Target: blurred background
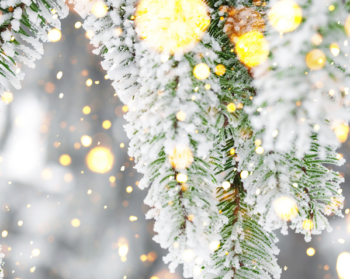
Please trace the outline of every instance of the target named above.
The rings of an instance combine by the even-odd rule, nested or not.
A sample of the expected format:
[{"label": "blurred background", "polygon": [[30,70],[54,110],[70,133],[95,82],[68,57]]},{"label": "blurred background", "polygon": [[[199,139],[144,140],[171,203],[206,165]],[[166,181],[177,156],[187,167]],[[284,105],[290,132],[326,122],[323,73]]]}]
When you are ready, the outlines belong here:
[{"label": "blurred background", "polygon": [[[133,168],[135,162],[127,154],[128,140],[123,129],[125,122],[123,116],[128,108],[122,104],[100,64],[101,58],[92,54],[92,47],[80,23],[82,19],[71,9],[70,16],[62,21],[62,36],[59,41],[45,45],[45,53],[34,69],[23,68],[26,74],[21,90],[13,91],[13,99],[8,98],[9,105],[0,100],[0,242],[5,258],[5,278],[18,279],[61,279],[116,279],[120,278],[151,279],[182,279],[182,271],[179,267],[176,274],[171,274],[161,259],[166,253],[153,240],[153,221],[145,220],[144,214],[148,209],[143,203],[146,193],[137,187],[140,176]],[[345,218],[331,217],[333,232],[315,236],[311,242],[305,243],[303,236],[291,232],[286,236],[279,235],[281,241],[277,244],[281,250],[278,261],[283,270],[281,279],[337,279],[336,263],[338,255],[343,252],[350,252],[350,214],[344,214]],[[348,181],[342,186],[346,201],[344,210],[350,206],[350,164],[339,169]],[[340,150],[345,158],[350,157],[350,140]],[[91,163],[98,161],[98,166]]]}]

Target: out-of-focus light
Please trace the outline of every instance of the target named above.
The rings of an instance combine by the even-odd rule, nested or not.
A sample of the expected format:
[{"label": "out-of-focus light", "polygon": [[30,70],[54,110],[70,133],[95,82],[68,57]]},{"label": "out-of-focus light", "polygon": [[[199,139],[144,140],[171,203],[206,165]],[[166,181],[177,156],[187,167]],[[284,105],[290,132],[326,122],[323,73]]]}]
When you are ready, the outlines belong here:
[{"label": "out-of-focus light", "polygon": [[52,171],[48,168],[44,169],[41,173],[41,176],[43,180],[50,180],[52,177]]},{"label": "out-of-focus light", "polygon": [[96,147],[92,149],[91,149],[87,155],[86,158],[86,162],[89,169],[94,172],[99,173],[104,173],[109,171],[113,165],[114,161],[114,157],[110,150],[104,147]]},{"label": "out-of-focus light", "polygon": [[60,156],[59,161],[62,164],[60,165],[67,166],[71,164],[71,158],[68,154],[64,154]]},{"label": "out-of-focus light", "polygon": [[91,112],[91,108],[89,106],[85,106],[82,110],[83,113],[87,115],[88,114]]},{"label": "out-of-focus light", "polygon": [[109,129],[112,125],[111,121],[107,120],[105,120],[104,122],[103,120],[102,127],[105,129]]},{"label": "out-of-focus light", "polygon": [[7,237],[8,235],[8,231],[7,230],[3,230],[1,234],[3,238]]},{"label": "out-of-focus light", "polygon": [[236,109],[236,105],[233,103],[229,103],[227,106],[227,108],[228,112],[233,113]]},{"label": "out-of-focus light", "polygon": [[126,189],[127,194],[128,193],[131,193],[133,191],[133,187],[132,186],[128,186]]},{"label": "out-of-focus light", "polygon": [[230,149],[230,155],[234,155],[235,153],[235,148],[231,148],[233,149]]},{"label": "out-of-focus light", "polygon": [[182,257],[185,262],[189,262],[193,259],[195,255],[194,251],[190,249],[187,249],[183,251]]},{"label": "out-of-focus light", "polygon": [[89,30],[85,33],[85,37],[89,39],[91,39],[94,35],[94,31],[90,30]]},{"label": "out-of-focus light", "polygon": [[51,29],[48,33],[48,37],[51,42],[57,42],[61,39],[62,35],[60,30],[53,28],[55,29]]},{"label": "out-of-focus light", "polygon": [[309,231],[313,229],[314,227],[314,222],[310,219],[306,219],[308,220],[304,220],[303,223],[303,229]]},{"label": "out-of-focus light", "polygon": [[118,253],[120,257],[125,257],[127,254],[129,250],[128,246],[126,245],[121,245],[118,250]]},{"label": "out-of-focus light", "polygon": [[350,279],[350,264],[349,266],[350,260],[350,253],[346,252],[342,252],[339,256],[338,255],[336,267],[338,275],[340,279]]},{"label": "out-of-focus light", "polygon": [[164,1],[142,0],[138,4],[135,16],[135,24],[142,39],[146,41],[151,47],[161,52],[169,53],[182,52],[186,52],[193,48],[196,43],[200,41],[205,31],[210,24],[210,20],[205,2],[201,0],[174,0]]},{"label": "out-of-focus light", "polygon": [[79,21],[75,23],[75,28],[78,29],[82,26],[82,23]]},{"label": "out-of-focus light", "polygon": [[90,188],[87,192],[88,196],[89,195],[93,192],[92,191]]},{"label": "out-of-focus light", "polygon": [[293,219],[297,216],[298,212],[298,208],[296,203],[294,199],[291,198],[286,196],[284,196],[277,198],[273,203],[274,209],[277,215],[283,220],[288,221]]},{"label": "out-of-focus light", "polygon": [[259,65],[267,59],[269,52],[268,42],[267,41],[262,33],[257,31],[251,31],[246,33],[238,38],[236,45],[235,50],[240,61],[248,67],[251,68]]},{"label": "out-of-focus light", "polygon": [[200,275],[200,274],[202,271],[201,267],[197,266],[196,265],[193,269],[193,274],[196,276]]},{"label": "out-of-focus light", "polygon": [[64,72],[60,71],[58,72],[56,77],[58,78],[56,79],[61,79],[63,75],[63,73]]},{"label": "out-of-focus light", "polygon": [[348,126],[344,124],[339,124],[334,130],[334,132],[339,142],[343,143],[347,141],[349,130],[349,126]]},{"label": "out-of-focus light", "polygon": [[333,43],[330,45],[330,49],[331,53],[335,56],[338,56],[340,52],[340,49],[338,44],[337,43]]},{"label": "out-of-focus light", "polygon": [[39,256],[40,254],[40,250],[38,249],[33,249],[32,251],[32,255],[35,257]]},{"label": "out-of-focus light", "polygon": [[314,256],[316,252],[314,248],[311,247],[306,250],[306,254],[309,256]]},{"label": "out-of-focus light", "polygon": [[91,79],[89,79],[86,81],[86,85],[90,87],[92,84],[93,83]]},{"label": "out-of-focus light", "polygon": [[12,102],[13,98],[13,94],[10,92],[4,92],[1,96],[2,100],[7,104],[10,104]]},{"label": "out-of-focus light", "polygon": [[215,67],[215,71],[214,71],[216,75],[221,76],[223,76],[226,72],[226,67],[224,65],[220,64],[219,64]]},{"label": "out-of-focus light", "polygon": [[106,79],[109,79],[109,76],[107,75],[105,75],[104,78],[104,79],[108,80]]},{"label": "out-of-focus light", "polygon": [[140,260],[143,262],[147,260],[147,255],[144,255],[144,254],[140,256]]},{"label": "out-of-focus light", "polygon": [[255,151],[256,153],[261,155],[262,154],[264,153],[264,148],[261,146],[257,146],[255,149]]},{"label": "out-of-focus light", "polygon": [[220,242],[216,240],[215,240],[211,242],[210,241],[209,248],[210,250],[214,251],[218,249],[220,245]]},{"label": "out-of-focus light", "polygon": [[272,137],[276,137],[278,135],[279,131],[278,130],[274,130],[272,133]]},{"label": "out-of-focus light", "polygon": [[75,218],[71,220],[71,225],[74,227],[79,227],[81,223],[79,219]]},{"label": "out-of-focus light", "polygon": [[247,178],[249,174],[248,171],[244,170],[242,172],[241,170],[240,177],[243,179]]},{"label": "out-of-focus light", "polygon": [[348,37],[349,36],[350,38],[350,15],[349,15],[346,20],[344,26],[345,31]]},{"label": "out-of-focus light", "polygon": [[182,111],[178,111],[180,112],[177,112],[176,116],[177,120],[182,121],[184,121],[186,118],[186,113]]},{"label": "out-of-focus light", "polygon": [[318,46],[322,43],[323,39],[322,35],[321,35],[318,33],[317,33],[313,35],[311,39],[312,44],[316,45],[314,46]]},{"label": "out-of-focus light", "polygon": [[121,36],[121,35],[123,31],[119,26],[118,28],[116,28],[114,29],[114,33],[117,37]]},{"label": "out-of-focus light", "polygon": [[131,222],[137,221],[139,219],[135,216],[130,216],[129,219]]},{"label": "out-of-focus light", "polygon": [[177,173],[176,180],[180,183],[184,183],[186,182],[188,178],[186,174],[183,174],[179,173],[178,175]]},{"label": "out-of-focus light", "polygon": [[36,269],[35,265],[34,267],[31,267],[30,270],[31,273],[34,273]]},{"label": "out-of-focus light", "polygon": [[19,221],[18,222],[18,226],[22,226],[23,225],[23,221],[21,220]]},{"label": "out-of-focus light", "polygon": [[228,190],[229,189],[231,185],[230,182],[226,181],[225,180],[222,184],[222,186],[224,190]]},{"label": "out-of-focus light", "polygon": [[184,169],[188,167],[192,164],[193,160],[193,156],[191,150],[185,145],[179,145],[175,147],[174,147],[170,153],[169,156],[169,160],[173,168],[180,169]]},{"label": "out-of-focus light", "polygon": [[210,73],[210,69],[208,65],[204,63],[200,63],[194,67],[193,72],[194,76],[199,80],[203,80],[209,77]]},{"label": "out-of-focus light", "polygon": [[102,2],[99,1],[95,3],[92,8],[92,12],[95,17],[100,18],[104,17],[107,13],[108,11],[108,7]]},{"label": "out-of-focus light", "polygon": [[87,135],[83,135],[81,138],[81,142],[84,147],[89,147],[92,143],[92,139],[91,137]]},{"label": "out-of-focus light", "polygon": [[268,16],[271,24],[274,28],[280,32],[285,33],[294,31],[300,24],[302,20],[302,10],[296,2],[289,0],[282,0],[274,4],[271,9]]},{"label": "out-of-focus light", "polygon": [[306,56],[306,63],[308,67],[312,70],[318,70],[323,68],[326,62],[326,57],[324,53],[321,50],[317,49],[313,49],[315,50],[311,50]]}]

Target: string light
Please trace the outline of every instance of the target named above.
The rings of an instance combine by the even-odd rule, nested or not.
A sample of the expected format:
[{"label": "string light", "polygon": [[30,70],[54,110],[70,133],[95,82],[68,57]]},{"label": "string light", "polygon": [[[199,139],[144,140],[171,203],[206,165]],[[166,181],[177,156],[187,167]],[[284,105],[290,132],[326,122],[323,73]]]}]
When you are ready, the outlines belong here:
[{"label": "string light", "polygon": [[289,0],[282,0],[273,5],[269,13],[268,17],[271,24],[274,28],[280,32],[285,33],[294,31],[300,24],[302,20],[302,10],[296,2]]},{"label": "string light", "polygon": [[60,156],[59,161],[62,164],[60,165],[67,166],[71,164],[71,158],[68,154],[64,154]]},{"label": "string light", "polygon": [[96,147],[90,150],[86,157],[86,163],[89,169],[94,172],[99,173],[104,173],[109,171],[113,165],[114,161],[114,157],[110,150],[104,147],[100,146],[101,147]]},{"label": "string light", "polygon": [[303,223],[303,229],[309,231],[313,229],[314,227],[314,222],[310,219],[306,219],[308,220],[304,220]]},{"label": "string light", "polygon": [[196,78],[200,80],[203,80],[208,78],[210,74],[210,69],[208,65],[204,63],[199,63],[201,64],[196,65],[193,70],[193,73]]},{"label": "string light", "polygon": [[138,32],[143,40],[145,40],[150,46],[158,51],[172,54],[176,52],[187,52],[192,49],[195,44],[200,41],[205,31],[211,22],[207,12],[207,7],[204,1],[198,0],[170,0],[166,1],[154,0],[141,0],[138,5],[135,17],[135,22]]},{"label": "string light", "polygon": [[264,148],[262,146],[258,146],[255,148],[255,152],[258,154],[263,154],[264,152]]},{"label": "string light", "polygon": [[169,160],[173,168],[180,169],[184,169],[188,167],[192,164],[193,160],[193,155],[191,151],[187,146],[183,145],[179,145],[172,149],[172,150],[169,155]]},{"label": "string light", "polygon": [[314,256],[316,252],[314,248],[311,247],[306,250],[306,254],[309,256]]},{"label": "string light", "polygon": [[88,147],[90,146],[92,142],[92,138],[90,136],[84,135],[81,137],[81,142],[84,147]]},{"label": "string light", "polygon": [[252,31],[240,36],[236,44],[235,50],[237,54],[240,61],[250,68],[257,66],[263,62],[267,59],[269,53],[269,49],[267,41],[262,33],[257,31]]},{"label": "string light", "polygon": [[226,67],[224,65],[220,64],[216,66],[215,69],[215,74],[219,76],[223,76],[226,72]]},{"label": "string light", "polygon": [[48,39],[52,42],[57,42],[61,39],[62,35],[60,30],[56,29],[51,29],[48,33]]},{"label": "string light", "polygon": [[227,106],[227,110],[231,113],[233,113],[236,109],[236,105],[233,103],[229,103]]},{"label": "string light", "polygon": [[235,148],[231,148],[233,149],[230,149],[230,155],[234,155],[235,153]]},{"label": "string light", "polygon": [[224,190],[228,190],[231,186],[230,182],[226,181],[225,180],[222,184],[222,186]]},{"label": "string light", "polygon": [[330,46],[330,50],[331,52],[335,57],[339,55],[340,51],[339,45],[336,43],[332,43]]},{"label": "string light", "polygon": [[178,174],[177,173],[176,180],[180,183],[184,183],[186,182],[188,178],[186,174],[180,174],[182,173]]},{"label": "string light", "polygon": [[103,2],[99,1],[95,3],[92,8],[92,13],[95,17],[100,18],[104,17],[107,13],[108,12],[108,8]]},{"label": "string light", "polygon": [[286,196],[282,196],[273,201],[273,206],[275,211],[278,216],[283,220],[288,221],[293,219],[297,216],[298,212],[298,208],[296,203],[294,199],[291,198]]},{"label": "string light", "polygon": [[349,126],[348,126],[344,124],[339,124],[334,130],[334,132],[339,142],[342,143],[346,142],[346,141],[348,137],[349,130]]},{"label": "string light", "polygon": [[240,177],[243,179],[247,178],[249,174],[248,171],[244,170],[242,172],[241,170]]},{"label": "string light", "polygon": [[318,49],[313,49],[315,50],[311,50],[306,56],[306,63],[308,67],[312,70],[318,70],[323,68],[325,64],[326,60],[326,56],[325,55],[322,51]]},{"label": "string light", "polygon": [[212,241],[209,245],[209,249],[213,251],[217,250],[219,248],[220,244],[220,242],[216,240]]},{"label": "string light", "polygon": [[180,112],[177,112],[176,116],[177,120],[182,121],[184,121],[186,118],[186,113],[182,111],[178,111]]}]

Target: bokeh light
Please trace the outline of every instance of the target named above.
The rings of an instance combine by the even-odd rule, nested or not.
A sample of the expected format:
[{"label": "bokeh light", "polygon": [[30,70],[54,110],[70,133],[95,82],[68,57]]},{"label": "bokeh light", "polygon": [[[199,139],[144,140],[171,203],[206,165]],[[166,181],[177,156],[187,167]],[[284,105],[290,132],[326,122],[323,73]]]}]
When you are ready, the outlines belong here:
[{"label": "bokeh light", "polygon": [[99,1],[95,3],[92,8],[92,13],[95,17],[100,18],[104,17],[107,13],[108,12],[108,8],[103,2]]},{"label": "bokeh light", "polygon": [[224,190],[228,190],[231,186],[230,182],[226,181],[225,180],[222,184],[222,186]]},{"label": "bokeh light", "polygon": [[142,39],[146,41],[150,46],[160,52],[173,53],[178,51],[185,52],[189,51],[202,37],[210,22],[210,18],[207,12],[207,7],[204,1],[198,0],[170,0],[166,1],[156,0],[141,0],[138,5],[135,17],[135,23]]},{"label": "bokeh light", "polygon": [[32,255],[35,257],[39,256],[40,254],[40,250],[38,249],[33,249],[32,251]]},{"label": "bokeh light", "polygon": [[235,50],[240,61],[248,67],[250,68],[255,67],[259,65],[267,59],[269,51],[268,43],[263,34],[257,31],[252,31],[240,36],[236,44]]},{"label": "bokeh light", "polygon": [[13,93],[9,92],[4,92],[1,96],[2,100],[7,104],[10,104],[13,100]]},{"label": "bokeh light", "polygon": [[57,42],[61,40],[62,35],[60,30],[53,28],[55,29],[51,29],[48,33],[48,39],[52,42]]},{"label": "bokeh light", "polygon": [[107,120],[105,120],[104,122],[103,120],[102,126],[104,129],[108,129],[111,128],[112,124],[111,121]]},{"label": "bokeh light", "polygon": [[335,57],[339,55],[340,51],[339,45],[336,43],[332,43],[330,46],[330,50],[331,52]]},{"label": "bokeh light", "polygon": [[243,179],[247,178],[249,174],[248,171],[244,170],[242,172],[241,170],[240,177]]},{"label": "bokeh light", "polygon": [[314,224],[313,220],[309,219],[305,220],[303,222],[303,229],[309,231],[313,229],[314,228]]},{"label": "bokeh light", "polygon": [[347,138],[348,138],[349,130],[349,126],[344,124],[341,124],[334,128],[334,132],[339,142],[342,143],[346,142]]},{"label": "bokeh light", "polygon": [[306,63],[308,67],[312,70],[318,70],[323,68],[325,64],[326,60],[326,56],[325,55],[322,51],[318,49],[315,49],[311,51],[306,55]]},{"label": "bokeh light", "polygon": [[306,254],[309,256],[314,256],[316,252],[314,248],[311,247],[306,250]]},{"label": "bokeh light", "polygon": [[232,112],[236,111],[236,105],[233,103],[229,103],[227,106],[227,110],[231,113],[234,113]]},{"label": "bokeh light", "polygon": [[77,218],[75,218],[71,220],[71,225],[74,227],[79,227],[81,223],[79,219]]},{"label": "bokeh light", "polygon": [[204,63],[199,63],[201,64],[196,65],[193,70],[193,73],[196,78],[200,80],[203,80],[208,78],[210,74],[210,69],[208,65]]},{"label": "bokeh light", "polygon": [[273,27],[280,32],[287,33],[295,30],[300,24],[302,20],[302,10],[296,2],[289,0],[282,0],[274,4],[271,9],[268,16],[270,22]]},{"label": "bokeh light", "polygon": [[92,149],[91,149],[87,155],[86,158],[86,163],[89,169],[94,172],[99,173],[105,173],[109,171],[113,165],[114,161],[114,157],[110,150],[104,147],[96,147]]},{"label": "bokeh light", "polygon": [[193,155],[191,151],[188,146],[183,145],[179,145],[175,147],[174,147],[170,153],[169,156],[169,160],[173,168],[180,169],[184,169],[188,167],[192,164],[193,160]]},{"label": "bokeh light", "polygon": [[82,111],[85,115],[90,114],[91,110],[92,109],[88,106],[85,106],[82,110]]},{"label": "bokeh light", "polygon": [[178,175],[177,173],[176,180],[180,183],[184,183],[186,182],[188,178],[186,174],[183,174],[179,173]]},{"label": "bokeh light", "polygon": [[291,198],[286,196],[282,196],[274,200],[273,205],[275,211],[278,216],[279,217],[283,220],[288,221],[293,219],[297,216],[298,212],[298,208],[296,203],[295,200]]},{"label": "bokeh light", "polygon": [[215,74],[219,76],[223,76],[226,72],[226,67],[224,65],[220,64],[219,64],[215,67],[215,71],[214,69]]},{"label": "bokeh light", "polygon": [[72,161],[70,156],[68,154],[64,154],[60,156],[59,161],[62,164],[60,165],[66,166],[70,165]]},{"label": "bokeh light", "polygon": [[342,252],[338,257],[337,259],[336,268],[339,278],[340,279],[350,279],[350,253],[348,252]]},{"label": "bokeh light", "polygon": [[92,143],[92,139],[91,137],[87,135],[83,135],[81,138],[81,142],[84,147],[89,147]]}]

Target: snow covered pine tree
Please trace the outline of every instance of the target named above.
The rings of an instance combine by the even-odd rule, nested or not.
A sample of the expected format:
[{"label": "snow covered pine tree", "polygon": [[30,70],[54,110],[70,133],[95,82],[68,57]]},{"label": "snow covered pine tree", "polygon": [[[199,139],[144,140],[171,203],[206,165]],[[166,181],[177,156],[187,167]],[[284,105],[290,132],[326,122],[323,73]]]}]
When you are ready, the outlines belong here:
[{"label": "snow covered pine tree", "polygon": [[[137,170],[145,175],[138,186],[150,188],[145,202],[152,207],[146,217],[156,219],[154,231],[158,232],[154,239],[170,252],[164,259],[172,271],[183,262],[185,277],[239,279],[280,278],[281,270],[277,264],[277,239],[272,230],[280,229],[286,234],[288,226],[304,234],[307,241],[324,229],[331,230],[325,215],[336,214],[341,216],[343,201],[339,184],[344,180],[338,173],[330,169],[329,165],[341,165],[345,161],[335,150],[341,142],[345,141],[349,130],[347,124],[348,86],[345,48],[348,44],[345,36],[350,34],[350,19],[341,0],[336,0],[331,4],[318,0],[283,0],[266,2],[258,0],[207,0],[112,0],[108,1],[75,1],[75,9],[85,19],[84,27],[89,33],[96,54],[101,54],[105,59],[103,63],[119,97],[128,107],[126,131],[131,139],[129,154],[135,158]],[[50,11],[65,11],[63,4],[30,4],[30,6],[2,7],[7,16],[6,29],[11,24],[24,41],[32,42],[16,23],[22,14],[22,24],[30,22],[37,24],[30,30],[44,40],[48,29],[46,22],[54,23]],[[33,53],[12,39],[9,29],[2,32],[4,61],[27,61],[13,50],[14,45],[35,57]],[[14,65],[2,67],[3,75],[16,86]],[[33,11],[41,13],[38,20]]]}]

